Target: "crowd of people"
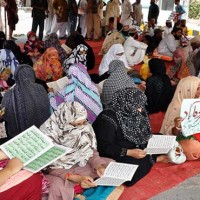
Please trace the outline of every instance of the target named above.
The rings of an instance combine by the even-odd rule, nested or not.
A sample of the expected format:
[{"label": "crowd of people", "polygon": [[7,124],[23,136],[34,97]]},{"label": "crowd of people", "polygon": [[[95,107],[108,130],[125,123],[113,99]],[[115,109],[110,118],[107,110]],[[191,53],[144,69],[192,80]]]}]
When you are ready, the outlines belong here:
[{"label": "crowd of people", "polygon": [[[101,22],[103,18],[103,1],[89,0],[80,0],[78,4],[75,0],[66,1],[62,0],[32,0],[32,12],[33,22],[32,29],[27,35],[27,40],[21,49],[12,38],[12,32],[15,28],[12,16],[17,13],[17,9],[11,9],[12,13],[8,22],[10,29],[9,40],[7,40],[4,32],[0,31],[0,79],[1,99],[0,125],[5,126],[4,136],[0,131],[0,144],[5,143],[33,125],[37,127],[55,144],[71,148],[73,150],[38,173],[34,174],[23,169],[23,164],[18,158],[8,159],[7,155],[0,151],[0,199],[33,200],[47,199],[52,200],[68,200],[79,199],[78,194],[82,194],[83,190],[100,188],[95,184],[94,179],[103,175],[106,167],[111,161],[139,165],[131,180],[124,183],[125,186],[130,187],[147,175],[156,162],[173,162],[168,155],[147,155],[145,149],[152,134],[175,135],[185,155],[187,160],[198,160],[200,156],[200,138],[198,133],[186,138],[182,133],[180,111],[183,100],[189,98],[200,98],[200,62],[199,57],[200,37],[196,36],[189,41],[187,34],[186,21],[180,17],[185,12],[179,0],[175,0],[176,11],[174,27],[172,21],[166,20],[166,26],[161,28],[157,25],[159,10],[155,0],[150,1],[148,23],[142,33],[139,27],[142,22],[142,7],[139,0],[132,5],[129,0],[124,0],[121,5],[121,14],[119,8],[120,4],[118,0],[111,0],[106,4],[105,25],[105,30],[102,31]],[[161,128],[157,133],[153,132],[151,125],[151,115],[163,113],[164,117]],[[105,32],[105,37],[99,54],[95,56],[93,49],[87,40],[99,40]],[[65,82],[63,87],[56,90],[48,85],[64,78]],[[95,69],[95,63],[96,56],[102,57],[96,73],[91,73],[90,69]],[[105,199],[114,190],[106,188],[101,188],[101,192]],[[142,75],[142,71],[138,71],[138,66],[146,69],[146,79]],[[48,37],[44,40],[43,36],[44,26]],[[7,3],[7,12],[12,4]],[[39,25],[39,36],[35,35]],[[61,43],[60,39],[66,39],[65,43]],[[113,199],[118,199],[120,193]],[[56,35],[59,30],[61,35]]]}]

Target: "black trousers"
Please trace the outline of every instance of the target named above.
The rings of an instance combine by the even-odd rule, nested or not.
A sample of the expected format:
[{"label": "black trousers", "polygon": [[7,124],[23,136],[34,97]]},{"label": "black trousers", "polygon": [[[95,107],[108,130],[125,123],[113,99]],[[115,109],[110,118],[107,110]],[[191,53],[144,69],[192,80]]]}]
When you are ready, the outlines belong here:
[{"label": "black trousers", "polygon": [[36,33],[37,31],[38,25],[39,27],[39,39],[42,40],[43,38],[44,25],[44,21],[45,19],[43,17],[35,15],[34,17],[33,15],[32,30],[32,31]]}]

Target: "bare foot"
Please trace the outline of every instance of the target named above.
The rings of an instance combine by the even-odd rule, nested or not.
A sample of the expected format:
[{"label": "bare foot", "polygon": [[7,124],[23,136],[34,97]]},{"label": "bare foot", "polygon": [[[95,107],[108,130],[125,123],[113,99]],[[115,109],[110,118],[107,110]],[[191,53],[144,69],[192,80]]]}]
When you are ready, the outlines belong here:
[{"label": "bare foot", "polygon": [[161,163],[169,163],[170,161],[169,157],[166,155],[160,155],[159,157],[158,155],[156,162]]}]

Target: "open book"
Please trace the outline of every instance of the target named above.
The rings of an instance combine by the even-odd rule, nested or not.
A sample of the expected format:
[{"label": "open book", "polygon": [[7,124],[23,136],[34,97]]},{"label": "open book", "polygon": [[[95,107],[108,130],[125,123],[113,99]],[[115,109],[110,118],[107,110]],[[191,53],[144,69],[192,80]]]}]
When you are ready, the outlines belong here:
[{"label": "open book", "polygon": [[153,135],[149,140],[147,147],[145,150],[147,153],[148,154],[166,154],[172,149],[174,145],[176,140],[176,136],[160,135]]},{"label": "open book", "polygon": [[103,176],[102,177],[97,179],[95,182],[97,185],[110,186],[119,186],[123,183],[127,181],[131,181],[132,178],[134,174],[138,167],[138,165],[127,164],[123,163],[119,163],[111,162],[107,167],[105,171]]},{"label": "open book", "polygon": [[39,171],[52,163],[63,156],[71,151],[71,149],[63,146],[54,145],[50,139],[40,131],[37,127],[33,126],[32,126],[7,142],[0,146],[0,148],[10,159],[16,157],[20,159],[23,163],[24,165],[24,169],[26,169],[34,173],[35,173]]},{"label": "open book", "polygon": [[46,83],[48,84],[46,85],[50,88],[53,88],[54,92],[56,93],[60,90],[64,88],[68,83],[68,79],[65,75],[65,77],[61,78],[56,81]]},{"label": "open book", "polygon": [[184,99],[181,106],[181,110],[180,117],[182,117],[181,127],[182,129],[182,134],[186,137],[193,135],[197,133],[200,133],[200,100],[198,99]]}]

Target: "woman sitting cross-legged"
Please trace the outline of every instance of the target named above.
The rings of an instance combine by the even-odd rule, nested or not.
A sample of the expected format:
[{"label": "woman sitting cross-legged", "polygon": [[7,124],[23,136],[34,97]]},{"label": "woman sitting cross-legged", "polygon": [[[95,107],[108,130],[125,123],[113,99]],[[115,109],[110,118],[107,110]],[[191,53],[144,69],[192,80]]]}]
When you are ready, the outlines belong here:
[{"label": "woman sitting cross-legged", "polygon": [[95,84],[92,82],[87,70],[86,66],[81,63],[77,63],[72,65],[67,69],[66,68],[66,72],[69,78],[67,85],[56,94],[52,91],[48,94],[50,101],[52,111],[53,110],[57,110],[57,106],[61,104],[63,102],[72,102],[76,101],[83,105],[87,111],[88,115],[88,119],[90,123],[93,123],[96,118],[98,115],[102,110],[102,106],[98,90]]},{"label": "woman sitting cross-legged", "polygon": [[106,105],[106,109],[99,115],[93,125],[94,130],[97,138],[97,148],[101,156],[109,157],[119,162],[139,165],[139,166],[131,181],[125,183],[128,187],[134,184],[146,175],[150,170],[155,162],[167,162],[169,161],[167,156],[146,155],[145,149],[147,145],[148,141],[151,136],[151,130],[147,113],[145,107],[147,99],[143,92],[138,89],[134,87],[129,87],[119,90],[113,94],[112,99],[109,104]]},{"label": "woman sitting cross-legged", "polygon": [[63,103],[59,105],[57,110],[51,116],[40,128],[42,132],[50,138],[51,138],[54,143],[68,147],[72,149],[71,153],[64,156],[59,160],[55,162],[53,166],[50,167],[49,172],[47,176],[51,183],[48,200],[73,200],[75,190],[74,186],[78,183],[84,188],[96,187],[95,183],[93,182],[93,178],[97,177],[103,173],[106,166],[112,160],[105,158],[101,158],[98,153],[96,149],[96,139],[95,134],[91,125],[86,121],[87,117],[87,113],[85,108],[77,102],[72,103]]}]

